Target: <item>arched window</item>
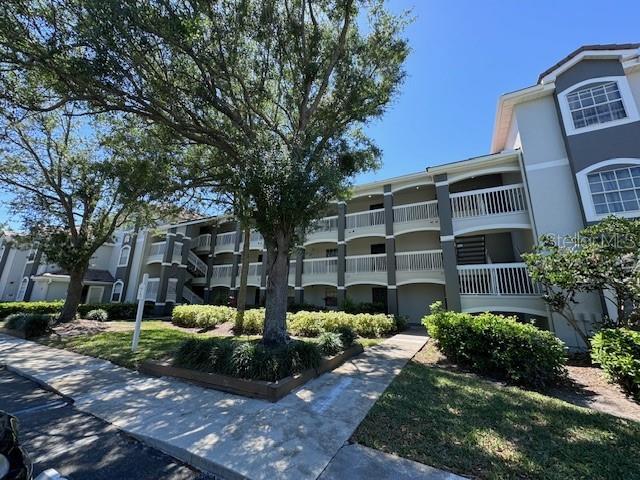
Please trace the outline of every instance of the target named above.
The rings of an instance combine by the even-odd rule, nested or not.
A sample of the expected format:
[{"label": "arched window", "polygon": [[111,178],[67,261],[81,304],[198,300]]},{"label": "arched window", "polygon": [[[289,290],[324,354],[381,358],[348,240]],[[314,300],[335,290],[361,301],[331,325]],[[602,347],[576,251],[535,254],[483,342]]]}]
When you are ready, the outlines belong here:
[{"label": "arched window", "polygon": [[131,249],[132,248],[126,245],[121,248],[118,263],[118,267],[123,267],[128,265]]},{"label": "arched window", "polygon": [[21,282],[16,296],[16,300],[19,301],[23,301],[25,296],[29,280],[28,277],[24,277]]},{"label": "arched window", "polygon": [[117,280],[113,285],[111,300],[112,303],[120,303],[122,299],[121,300],[124,284],[121,280]]},{"label": "arched window", "polygon": [[610,159],[596,164],[584,169],[576,174],[586,217],[588,221],[597,221],[609,215],[616,215],[626,217],[640,217],[640,159]]}]

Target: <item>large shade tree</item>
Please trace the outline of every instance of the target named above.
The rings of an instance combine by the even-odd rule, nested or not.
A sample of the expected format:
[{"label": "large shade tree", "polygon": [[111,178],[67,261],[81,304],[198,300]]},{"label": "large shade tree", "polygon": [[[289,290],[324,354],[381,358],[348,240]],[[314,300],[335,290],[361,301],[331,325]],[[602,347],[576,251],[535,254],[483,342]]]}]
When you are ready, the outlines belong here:
[{"label": "large shade tree", "polygon": [[147,132],[144,126],[121,119],[88,119],[74,115],[79,112],[69,105],[49,112],[16,117],[16,109],[2,108],[0,118],[0,189],[10,194],[10,208],[23,222],[25,229],[22,241],[38,244],[48,262],[56,264],[67,272],[70,278],[65,303],[59,319],[67,322],[74,318],[81,299],[84,278],[92,257],[100,246],[112,240],[116,229],[135,223],[146,224],[176,209],[174,202],[182,195],[182,186],[175,168],[175,156],[170,149],[159,150],[156,136]]},{"label": "large shade tree", "polygon": [[[228,178],[234,177],[233,185],[242,189],[254,223],[266,241],[268,277],[264,342],[279,343],[287,341],[285,325],[289,252],[298,240],[296,234],[321,214],[330,199],[345,194],[354,175],[377,166],[380,152],[362,130],[368,121],[382,115],[401,83],[408,46],[402,35],[407,18],[388,13],[381,0],[221,0],[217,2],[186,0],[5,0],[0,7],[0,61],[4,71],[36,71],[47,78],[60,97],[48,103],[83,100],[97,110],[114,110],[133,113],[165,127],[187,141],[213,147],[217,153],[201,164],[199,173],[210,172],[211,185],[222,188]],[[46,108],[39,98],[19,98],[33,108]],[[4,94],[13,96],[14,89],[6,88]]]}]

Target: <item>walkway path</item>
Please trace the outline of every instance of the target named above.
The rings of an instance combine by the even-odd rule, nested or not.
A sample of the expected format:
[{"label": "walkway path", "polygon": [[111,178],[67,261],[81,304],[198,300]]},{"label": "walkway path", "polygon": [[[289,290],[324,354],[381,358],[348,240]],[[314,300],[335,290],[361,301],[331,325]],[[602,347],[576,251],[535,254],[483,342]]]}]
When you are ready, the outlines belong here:
[{"label": "walkway path", "polygon": [[425,333],[409,332],[397,335],[366,351],[337,369],[313,380],[275,404],[202,388],[172,379],[149,377],[102,360],[44,346],[0,334],[0,362],[15,372],[54,389],[59,393],[74,400],[74,407],[113,424],[122,430],[193,466],[229,479],[239,478],[262,479],[316,479],[348,439],[380,395],[405,364],[426,342]]}]

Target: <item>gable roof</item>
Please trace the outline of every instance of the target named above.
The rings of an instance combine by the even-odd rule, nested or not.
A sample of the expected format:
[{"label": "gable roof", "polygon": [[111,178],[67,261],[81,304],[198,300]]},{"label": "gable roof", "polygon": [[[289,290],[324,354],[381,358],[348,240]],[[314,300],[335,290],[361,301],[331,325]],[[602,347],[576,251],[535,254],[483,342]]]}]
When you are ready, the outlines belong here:
[{"label": "gable roof", "polygon": [[538,78],[538,83],[542,82],[543,78],[569,61],[580,54],[586,51],[604,51],[627,50],[637,49],[640,48],[640,43],[628,43],[624,44],[605,44],[585,45],[575,50],[555,64],[540,74]]}]

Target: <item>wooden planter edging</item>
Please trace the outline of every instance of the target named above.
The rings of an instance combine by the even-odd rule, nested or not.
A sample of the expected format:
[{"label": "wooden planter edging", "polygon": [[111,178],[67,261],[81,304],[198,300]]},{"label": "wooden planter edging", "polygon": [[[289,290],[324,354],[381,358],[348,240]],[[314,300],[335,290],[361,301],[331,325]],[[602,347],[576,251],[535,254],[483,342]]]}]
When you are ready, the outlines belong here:
[{"label": "wooden planter edging", "polygon": [[304,384],[310,380],[320,375],[336,368],[350,358],[362,353],[363,349],[361,345],[357,344],[337,355],[329,358],[323,358],[318,368],[306,370],[298,374],[273,382],[244,379],[213,373],[203,372],[174,366],[167,362],[161,362],[149,360],[145,360],[139,368],[141,372],[155,376],[169,376],[188,381],[203,387],[224,391],[240,395],[276,402],[294,389]]},{"label": "wooden planter edging", "polygon": [[24,331],[4,328],[0,328],[0,333],[23,339],[28,339]]}]

